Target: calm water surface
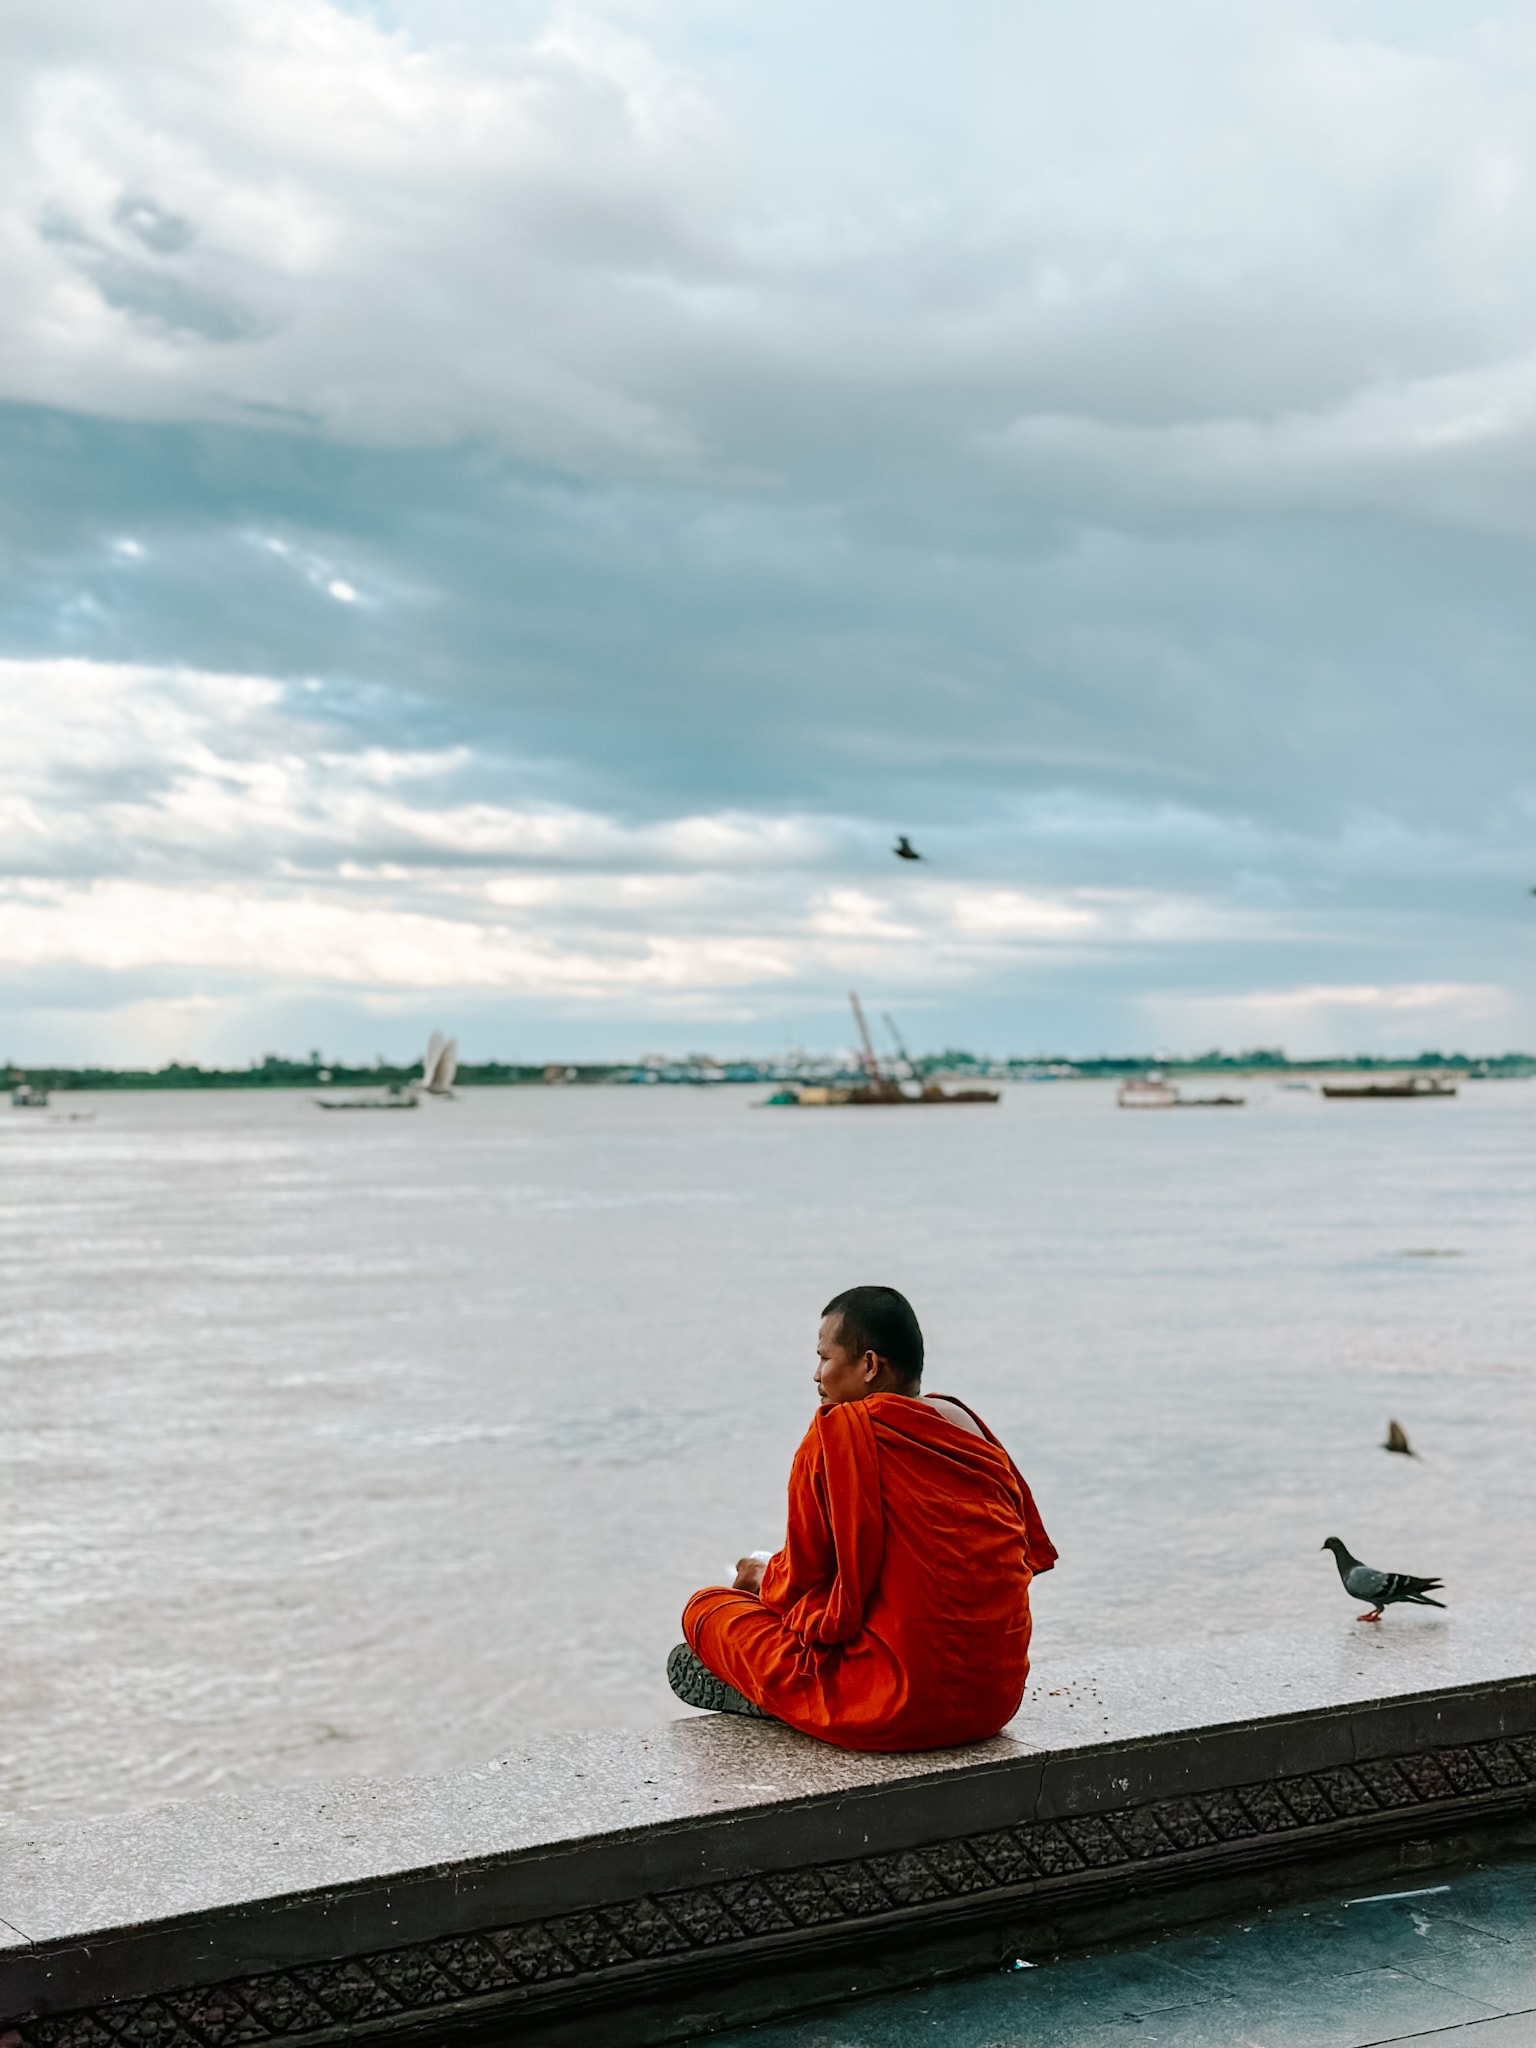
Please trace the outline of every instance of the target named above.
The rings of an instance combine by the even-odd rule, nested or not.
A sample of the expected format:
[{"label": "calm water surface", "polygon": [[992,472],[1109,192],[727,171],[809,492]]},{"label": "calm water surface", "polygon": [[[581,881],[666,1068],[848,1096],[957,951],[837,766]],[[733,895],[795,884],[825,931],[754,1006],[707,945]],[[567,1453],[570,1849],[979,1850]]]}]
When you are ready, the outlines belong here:
[{"label": "calm water surface", "polygon": [[[347,1771],[426,1771],[496,1755],[531,1730],[647,1722],[673,1713],[661,1672],[683,1598],[743,1550],[779,1541],[786,1467],[811,1413],[816,1311],[841,1286],[882,1279],[911,1293],[929,1335],[929,1386],[972,1401],[1016,1453],[1064,1559],[1036,1593],[1038,1639],[1052,1654],[1300,1619],[1355,1625],[1319,1542],[1337,1532],[1374,1563],[1445,1574],[1453,1601],[1527,1569],[1534,1541],[1536,1087],[1474,1083],[1456,1101],[1349,1105],[1256,1087],[1242,1112],[1130,1115],[1092,1083],[1012,1089],[998,1110],[754,1112],[758,1090],[486,1090],[402,1116],[322,1116],[303,1095],[73,1097],[92,1123],[0,1112],[0,1472],[5,1522],[0,1594],[0,1796],[8,1806],[90,1811]],[[1424,1456],[1413,1462],[1377,1450],[1389,1414],[1401,1417]]]}]

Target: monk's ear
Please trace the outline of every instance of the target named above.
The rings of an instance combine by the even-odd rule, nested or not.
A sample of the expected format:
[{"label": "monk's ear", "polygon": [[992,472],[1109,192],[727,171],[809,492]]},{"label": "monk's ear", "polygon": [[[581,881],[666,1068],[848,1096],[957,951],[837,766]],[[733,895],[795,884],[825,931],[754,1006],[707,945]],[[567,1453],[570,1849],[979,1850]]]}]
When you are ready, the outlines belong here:
[{"label": "monk's ear", "polygon": [[870,1348],[864,1354],[861,1362],[867,1382],[872,1382],[879,1377],[881,1366],[880,1357]]}]

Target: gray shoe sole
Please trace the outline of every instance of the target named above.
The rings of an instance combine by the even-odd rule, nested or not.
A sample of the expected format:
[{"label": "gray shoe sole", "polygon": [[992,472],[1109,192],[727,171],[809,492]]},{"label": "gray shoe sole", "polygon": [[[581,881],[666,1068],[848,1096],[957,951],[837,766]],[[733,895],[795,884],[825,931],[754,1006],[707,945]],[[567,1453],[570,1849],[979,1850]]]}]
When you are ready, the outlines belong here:
[{"label": "gray shoe sole", "polygon": [[672,1691],[685,1704],[708,1711],[771,1720],[775,1718],[764,1709],[747,1699],[733,1687],[718,1678],[708,1669],[687,1644],[679,1644],[670,1652],[667,1662],[667,1678]]}]

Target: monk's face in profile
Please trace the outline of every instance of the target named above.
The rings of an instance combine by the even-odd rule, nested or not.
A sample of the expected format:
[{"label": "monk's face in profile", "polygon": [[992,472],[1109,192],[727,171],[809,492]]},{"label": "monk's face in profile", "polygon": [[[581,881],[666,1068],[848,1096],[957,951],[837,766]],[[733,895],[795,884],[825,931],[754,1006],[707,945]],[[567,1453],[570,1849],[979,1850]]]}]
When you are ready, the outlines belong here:
[{"label": "monk's face in profile", "polygon": [[859,1353],[843,1344],[840,1315],[833,1314],[823,1317],[818,1332],[815,1382],[822,1407],[863,1399],[876,1392],[908,1393],[912,1390],[898,1378],[887,1360],[880,1358],[872,1349]]}]

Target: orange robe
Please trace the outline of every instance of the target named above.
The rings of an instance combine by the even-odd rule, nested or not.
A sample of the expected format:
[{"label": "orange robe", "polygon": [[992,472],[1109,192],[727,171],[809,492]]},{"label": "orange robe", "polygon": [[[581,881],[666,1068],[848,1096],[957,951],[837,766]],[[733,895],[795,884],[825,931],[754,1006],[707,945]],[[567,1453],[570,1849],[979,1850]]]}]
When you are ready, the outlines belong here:
[{"label": "orange robe", "polygon": [[766,1567],[760,1597],[717,1587],[696,1592],[683,1612],[685,1639],[711,1671],[786,1724],[854,1751],[900,1751],[952,1745],[996,1734],[1018,1709],[1028,1673],[1031,1578],[1057,1558],[1022,1477],[991,1432],[972,1436],[923,1398],[880,1394],[820,1410],[797,1452],[789,1482],[787,1541]]}]

